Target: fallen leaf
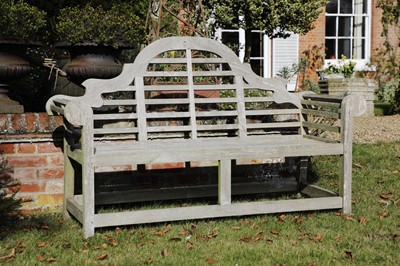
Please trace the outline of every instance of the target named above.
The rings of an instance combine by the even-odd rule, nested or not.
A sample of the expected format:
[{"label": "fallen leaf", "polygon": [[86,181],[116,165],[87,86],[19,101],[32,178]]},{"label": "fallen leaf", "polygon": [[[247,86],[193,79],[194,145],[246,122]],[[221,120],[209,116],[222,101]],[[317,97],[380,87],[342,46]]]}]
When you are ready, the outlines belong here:
[{"label": "fallen leaf", "polygon": [[149,258],[147,262],[150,264],[154,263],[155,261],[155,259],[153,258]]},{"label": "fallen leaf", "polygon": [[400,174],[400,170],[396,170],[391,173],[395,174]]},{"label": "fallen leaf", "polygon": [[351,251],[345,251],[345,255],[348,259],[352,260],[353,259],[353,255]]},{"label": "fallen leaf", "polygon": [[239,230],[242,228],[239,226],[231,226],[230,228],[234,230]]},{"label": "fallen leaf", "polygon": [[400,202],[400,198],[398,198],[398,199],[394,201],[394,205],[396,205],[397,206]]},{"label": "fallen leaf", "polygon": [[38,261],[43,262],[45,259],[43,256],[39,255],[36,256],[36,257]]},{"label": "fallen leaf", "polygon": [[7,256],[0,257],[0,261],[8,261],[14,258],[15,258],[16,254],[16,252],[15,248],[13,248],[10,253],[11,254],[5,255]]},{"label": "fallen leaf", "polygon": [[48,263],[55,262],[58,260],[56,258],[49,258],[46,260]]},{"label": "fallen leaf", "polygon": [[279,235],[279,232],[275,230],[271,230],[270,232],[272,233],[270,234]]},{"label": "fallen leaf", "polygon": [[286,220],[286,216],[282,214],[282,215],[279,216],[278,219],[279,222],[284,222]]},{"label": "fallen leaf", "polygon": [[323,240],[323,236],[319,233],[310,239],[313,241],[316,242],[321,242]]},{"label": "fallen leaf", "polygon": [[255,234],[254,232],[254,236],[257,236],[262,234],[263,232],[264,234],[264,230],[261,230],[257,231]]},{"label": "fallen leaf", "polygon": [[173,237],[175,238],[170,238],[169,241],[173,241],[178,242],[182,240],[182,239],[178,237]]},{"label": "fallen leaf", "polygon": [[168,253],[168,249],[164,248],[166,249],[161,250],[161,255],[165,257],[166,256],[168,256],[169,252]]},{"label": "fallen leaf", "polygon": [[297,216],[296,216],[291,220],[297,223],[302,224],[304,223],[304,221],[301,217]]},{"label": "fallen leaf", "polygon": [[389,213],[387,212],[382,211],[384,212],[378,212],[378,214],[381,220],[387,217],[388,217]]},{"label": "fallen leaf", "polygon": [[121,228],[117,227],[115,230],[115,232],[117,235],[121,233]]},{"label": "fallen leaf", "polygon": [[383,193],[379,195],[382,199],[391,199],[393,195],[392,193]]},{"label": "fallen leaf", "polygon": [[363,168],[363,166],[362,165],[358,163],[354,163],[354,166],[358,168]]},{"label": "fallen leaf", "polygon": [[386,181],[384,180],[380,179],[382,180],[378,180],[377,183],[380,184],[384,183]]},{"label": "fallen leaf", "polygon": [[72,245],[69,243],[65,243],[61,246],[65,249],[71,248]]},{"label": "fallen leaf", "polygon": [[45,242],[38,242],[37,245],[39,247],[45,247],[47,243]]},{"label": "fallen leaf", "polygon": [[359,223],[365,225],[367,224],[367,221],[365,216],[361,216],[359,219]]},{"label": "fallen leaf", "polygon": [[340,242],[338,243],[342,242],[342,237],[340,236],[338,236],[335,238],[336,242]]},{"label": "fallen leaf", "polygon": [[255,221],[250,227],[250,228],[254,229],[256,226],[257,225]]},{"label": "fallen leaf", "polygon": [[267,239],[266,242],[270,244],[274,243],[273,242],[273,240],[269,239]]},{"label": "fallen leaf", "polygon": [[213,264],[214,263],[214,259],[210,258],[207,258],[206,261],[207,264]]},{"label": "fallen leaf", "polygon": [[42,224],[41,229],[45,229],[48,230],[51,228],[47,225],[43,225]]},{"label": "fallen leaf", "polygon": [[108,255],[104,253],[97,256],[98,261],[99,260],[103,260],[107,258],[108,256]]},{"label": "fallen leaf", "polygon": [[242,242],[249,242],[253,239],[252,238],[251,236],[247,236],[243,237],[239,240]]},{"label": "fallen leaf", "polygon": [[187,241],[186,247],[190,249],[193,249],[194,247],[195,246],[193,242],[189,241]]},{"label": "fallen leaf", "polygon": [[263,239],[263,236],[260,236],[256,237],[253,241],[253,242],[257,242]]},{"label": "fallen leaf", "polygon": [[389,205],[389,202],[386,201],[382,199],[378,201],[379,204],[380,202],[380,204],[385,206]]}]

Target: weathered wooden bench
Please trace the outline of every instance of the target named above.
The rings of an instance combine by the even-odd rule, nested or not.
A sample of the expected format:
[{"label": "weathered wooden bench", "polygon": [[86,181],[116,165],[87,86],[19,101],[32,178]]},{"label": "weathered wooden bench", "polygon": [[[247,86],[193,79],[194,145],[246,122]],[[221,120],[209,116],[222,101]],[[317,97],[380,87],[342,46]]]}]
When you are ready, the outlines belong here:
[{"label": "weathered wooden bench", "polygon": [[[64,215],[72,214],[82,223],[85,237],[93,236],[95,228],[102,227],[192,219],[327,209],[341,209],[346,213],[351,213],[352,133],[352,116],[362,114],[366,102],[356,96],[350,95],[343,98],[301,93],[296,94],[288,93],[281,79],[264,79],[254,74],[248,65],[242,64],[231,50],[217,41],[196,37],[172,37],[156,41],[142,50],[133,64],[125,64],[122,73],[117,77],[109,80],[89,79],[83,83],[87,93],[80,97],[57,95],[49,99],[46,106],[49,114],[60,114],[64,116],[65,135],[64,146],[65,172]],[[103,213],[96,213],[95,184],[98,169],[105,166],[138,165],[161,163],[211,161],[218,161],[218,204]],[[322,196],[317,198],[306,197],[287,200],[272,200],[232,202],[232,163],[242,159],[254,159],[321,156],[319,155],[338,155],[342,157],[340,185],[336,194],[308,183],[304,167],[299,172],[296,189],[300,192],[320,191]],[[77,194],[75,187],[79,177],[82,181],[82,193]],[[328,138],[336,133],[336,138]]]}]

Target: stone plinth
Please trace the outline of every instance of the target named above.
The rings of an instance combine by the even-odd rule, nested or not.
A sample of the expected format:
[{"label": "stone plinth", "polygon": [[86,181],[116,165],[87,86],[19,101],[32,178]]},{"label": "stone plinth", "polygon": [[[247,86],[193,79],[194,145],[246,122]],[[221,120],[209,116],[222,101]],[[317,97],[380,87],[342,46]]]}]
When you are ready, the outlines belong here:
[{"label": "stone plinth", "polygon": [[321,93],[325,94],[334,95],[340,95],[355,94],[362,95],[366,99],[367,105],[367,111],[361,116],[369,117],[374,116],[374,94],[376,87],[375,81],[371,79],[357,78],[331,78],[327,79],[321,80],[318,83]]}]

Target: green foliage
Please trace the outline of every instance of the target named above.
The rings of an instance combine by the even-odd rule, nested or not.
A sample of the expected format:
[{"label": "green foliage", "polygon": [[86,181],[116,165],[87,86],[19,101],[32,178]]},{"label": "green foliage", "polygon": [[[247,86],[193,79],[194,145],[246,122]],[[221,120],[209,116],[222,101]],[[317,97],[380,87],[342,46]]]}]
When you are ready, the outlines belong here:
[{"label": "green foliage", "polygon": [[142,18],[135,13],[135,9],[132,5],[126,4],[113,5],[110,10],[106,10],[100,6],[94,7],[88,4],[83,7],[66,7],[60,10],[56,23],[56,28],[61,40],[66,41],[72,44],[85,43],[87,42],[96,44],[109,45],[117,48],[120,46],[134,46],[142,42],[144,37],[144,28]]},{"label": "green foliage", "polygon": [[17,181],[13,180],[10,174],[9,174],[11,170],[9,168],[7,162],[4,158],[0,157],[0,226],[6,224],[11,216],[12,217],[16,210],[21,206],[22,200],[15,197],[18,191],[14,188],[20,184]]},{"label": "green foliage", "polygon": [[396,113],[400,113],[400,72],[399,72],[396,77],[396,78],[387,82],[384,82],[380,84],[379,90],[377,94],[378,98],[379,101],[386,102],[390,103],[392,106],[392,111]]},{"label": "green foliage", "polygon": [[43,30],[46,25],[46,13],[36,7],[30,5],[21,0],[19,1],[6,1],[2,0],[0,3],[0,39],[4,39],[17,41],[28,40],[34,41],[41,40],[44,34]]},{"label": "green foliage", "polygon": [[338,74],[342,75],[346,78],[350,78],[354,76],[356,63],[354,61],[348,60],[347,59],[343,54],[341,60],[339,60],[337,64],[333,64],[329,63],[328,67],[322,71],[323,73],[330,74]]},{"label": "green foliage", "polygon": [[394,78],[400,71],[400,5],[398,1],[386,0],[379,0],[376,6],[382,10],[382,16],[381,21],[383,30],[382,35],[385,39],[383,46],[376,50],[376,54],[372,58],[372,63],[376,66],[377,72],[377,80],[381,82],[385,82]]},{"label": "green foliage", "polygon": [[214,23],[212,27],[231,28],[241,28],[247,31],[246,33],[245,62],[249,62],[251,51],[251,38],[249,38],[251,30],[260,30],[272,38],[281,37],[285,38],[293,34],[304,34],[314,28],[313,23],[322,11],[322,7],[327,3],[327,0],[281,0],[277,1],[249,0],[239,0],[235,1],[229,0],[209,0],[204,2],[214,11],[212,15]]}]

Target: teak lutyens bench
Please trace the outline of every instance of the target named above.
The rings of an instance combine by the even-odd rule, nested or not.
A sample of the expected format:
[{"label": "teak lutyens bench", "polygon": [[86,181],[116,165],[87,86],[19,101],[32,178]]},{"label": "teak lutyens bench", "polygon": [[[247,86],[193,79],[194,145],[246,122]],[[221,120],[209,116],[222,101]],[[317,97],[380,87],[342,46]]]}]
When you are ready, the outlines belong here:
[{"label": "teak lutyens bench", "polygon": [[[171,37],[156,41],[142,50],[133,63],[124,65],[122,73],[111,80],[89,79],[82,84],[86,89],[85,95],[78,97],[55,95],[47,103],[48,114],[60,114],[64,116],[65,137],[64,142],[65,168],[64,215],[72,214],[82,223],[85,237],[93,236],[95,228],[102,227],[192,219],[327,209],[341,209],[346,213],[351,213],[352,135],[352,117],[361,114],[365,108],[365,101],[357,96],[333,97],[307,93],[288,93],[281,78],[265,79],[253,73],[249,65],[240,63],[239,59],[229,48],[214,40],[197,37]],[[162,163],[218,161],[217,204],[116,212],[96,213],[95,205],[99,204],[95,187],[97,168]],[[338,193],[331,192],[308,183],[306,170],[300,166],[294,190],[308,194],[320,192],[317,198],[307,197],[284,200],[273,200],[233,202],[232,166],[239,160],[298,157],[302,159],[321,155],[340,155],[342,160]],[[82,180],[82,193],[77,194],[76,189],[78,177]],[[234,194],[248,194],[245,189]],[[328,138],[336,134],[335,138]]]}]

